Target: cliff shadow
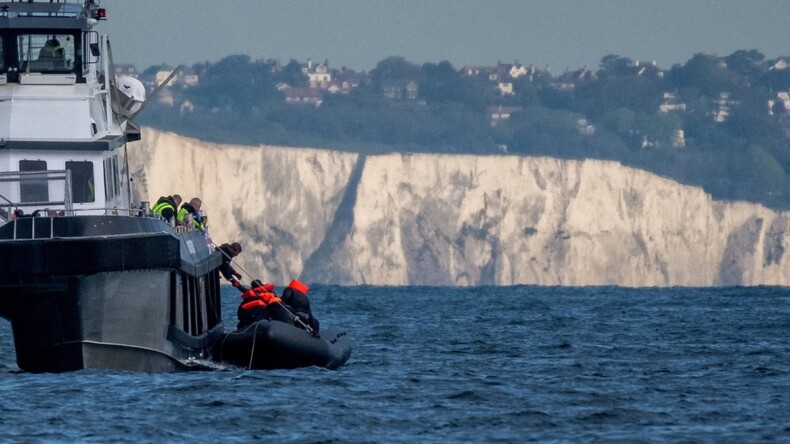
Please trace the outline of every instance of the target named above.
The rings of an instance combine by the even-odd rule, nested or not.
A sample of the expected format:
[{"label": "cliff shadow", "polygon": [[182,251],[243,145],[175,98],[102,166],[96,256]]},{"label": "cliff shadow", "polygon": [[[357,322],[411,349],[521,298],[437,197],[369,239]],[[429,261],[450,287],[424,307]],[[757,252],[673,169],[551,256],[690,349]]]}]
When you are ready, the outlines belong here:
[{"label": "cliff shadow", "polygon": [[330,284],[345,284],[354,282],[354,278],[350,274],[346,265],[348,261],[341,247],[349,235],[354,224],[354,210],[356,203],[357,193],[366,161],[366,155],[360,154],[353,168],[332,222],[322,242],[304,262],[304,266],[299,279]]}]

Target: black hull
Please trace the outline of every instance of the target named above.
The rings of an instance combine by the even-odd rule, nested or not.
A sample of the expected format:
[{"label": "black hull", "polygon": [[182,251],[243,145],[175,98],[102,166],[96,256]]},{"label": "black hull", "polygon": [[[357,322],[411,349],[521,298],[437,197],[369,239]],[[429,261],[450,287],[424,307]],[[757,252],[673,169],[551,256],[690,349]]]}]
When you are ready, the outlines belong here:
[{"label": "black hull", "polygon": [[0,227],[0,316],[11,321],[18,365],[23,370],[33,372],[61,372],[93,368],[159,372],[193,369],[192,363],[210,356],[212,345],[221,338],[224,329],[219,312],[219,277],[216,270],[221,263],[219,253],[210,251],[200,233],[175,234],[160,220],[115,216],[86,216],[58,218],[31,218]]},{"label": "black hull", "polygon": [[349,359],[351,352],[351,344],[345,332],[340,332],[330,329],[321,332],[320,337],[316,337],[304,330],[282,322],[262,320],[241,330],[228,333],[215,345],[214,354],[215,360],[250,369],[289,369],[313,366],[335,369],[341,366]]}]

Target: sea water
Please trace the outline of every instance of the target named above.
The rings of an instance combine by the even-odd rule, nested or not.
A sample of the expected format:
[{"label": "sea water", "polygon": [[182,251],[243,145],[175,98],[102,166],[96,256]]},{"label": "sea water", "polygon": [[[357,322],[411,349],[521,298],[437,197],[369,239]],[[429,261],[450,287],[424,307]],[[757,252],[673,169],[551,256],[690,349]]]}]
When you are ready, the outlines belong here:
[{"label": "sea water", "polygon": [[[325,326],[346,328],[353,340],[353,354],[346,365],[335,371],[313,368],[284,371],[253,371],[233,368],[204,372],[157,374],[91,370],[62,374],[30,374],[17,371],[9,322],[0,323],[0,442],[196,442],[399,442],[648,441],[737,442],[790,440],[790,288],[663,289],[508,287],[460,288],[399,287],[395,288],[314,286],[310,290],[315,314]],[[227,326],[234,326],[238,291],[225,286],[223,310]]]}]

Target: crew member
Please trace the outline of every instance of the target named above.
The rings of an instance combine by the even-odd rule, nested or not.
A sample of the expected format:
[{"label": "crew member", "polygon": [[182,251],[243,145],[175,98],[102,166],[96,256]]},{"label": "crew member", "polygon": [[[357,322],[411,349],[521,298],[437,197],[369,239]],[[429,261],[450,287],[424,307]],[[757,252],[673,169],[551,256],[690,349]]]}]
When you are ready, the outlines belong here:
[{"label": "crew member", "polygon": [[241,274],[234,269],[232,265],[232,260],[242,252],[242,248],[239,242],[234,242],[230,244],[224,243],[218,248],[223,255],[222,260],[223,262],[219,269],[220,272],[224,278],[233,284],[238,279],[242,278]]},{"label": "crew member", "polygon": [[286,309],[282,304],[282,300],[274,294],[274,285],[270,283],[263,284],[261,281],[256,279],[251,282],[249,290],[245,288],[236,282],[235,287],[243,291],[242,300],[237,311],[238,322],[237,329],[239,330],[251,324],[265,319],[274,320],[279,320],[285,322],[291,322],[291,317]]},{"label": "crew member", "polygon": [[40,68],[63,68],[65,65],[65,56],[64,49],[57,38],[52,38],[47,40],[42,48],[40,49],[38,57],[35,63]]},{"label": "crew member", "polygon": [[161,217],[170,223],[172,223],[173,218],[176,214],[176,210],[183,200],[179,194],[174,194],[170,196],[163,196],[159,198],[152,208],[153,213]]},{"label": "crew member", "polygon": [[184,225],[190,224],[195,228],[205,233],[205,223],[207,219],[204,219],[201,215],[200,211],[202,206],[202,200],[194,196],[188,203],[184,203],[178,211],[177,216],[177,223]]},{"label": "crew member", "polygon": [[295,325],[302,327],[309,326],[315,333],[319,333],[319,321],[313,316],[307,295],[309,287],[298,280],[294,279],[290,283],[283,291],[282,296],[282,300],[290,310],[293,315],[299,319],[297,322],[295,319]]}]

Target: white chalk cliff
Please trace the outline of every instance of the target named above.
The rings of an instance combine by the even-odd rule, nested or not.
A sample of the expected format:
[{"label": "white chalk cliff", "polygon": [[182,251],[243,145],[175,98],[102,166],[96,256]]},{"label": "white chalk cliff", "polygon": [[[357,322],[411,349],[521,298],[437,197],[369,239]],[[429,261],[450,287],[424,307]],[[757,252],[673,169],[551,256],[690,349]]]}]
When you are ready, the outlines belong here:
[{"label": "white chalk cliff", "polygon": [[138,198],[153,202],[161,195],[180,193],[185,199],[201,196],[208,217],[211,236],[216,243],[238,240],[245,246],[238,264],[251,275],[282,284],[297,276],[311,283],[391,285],[508,285],[512,284],[662,286],[790,285],[790,259],[785,257],[790,229],[789,216],[752,203],[716,201],[698,187],[683,185],[648,172],[600,160],[569,161],[545,157],[400,154],[369,156],[330,150],[265,146],[255,147],[214,144],[146,128],[142,141],[129,146],[130,166]]}]

